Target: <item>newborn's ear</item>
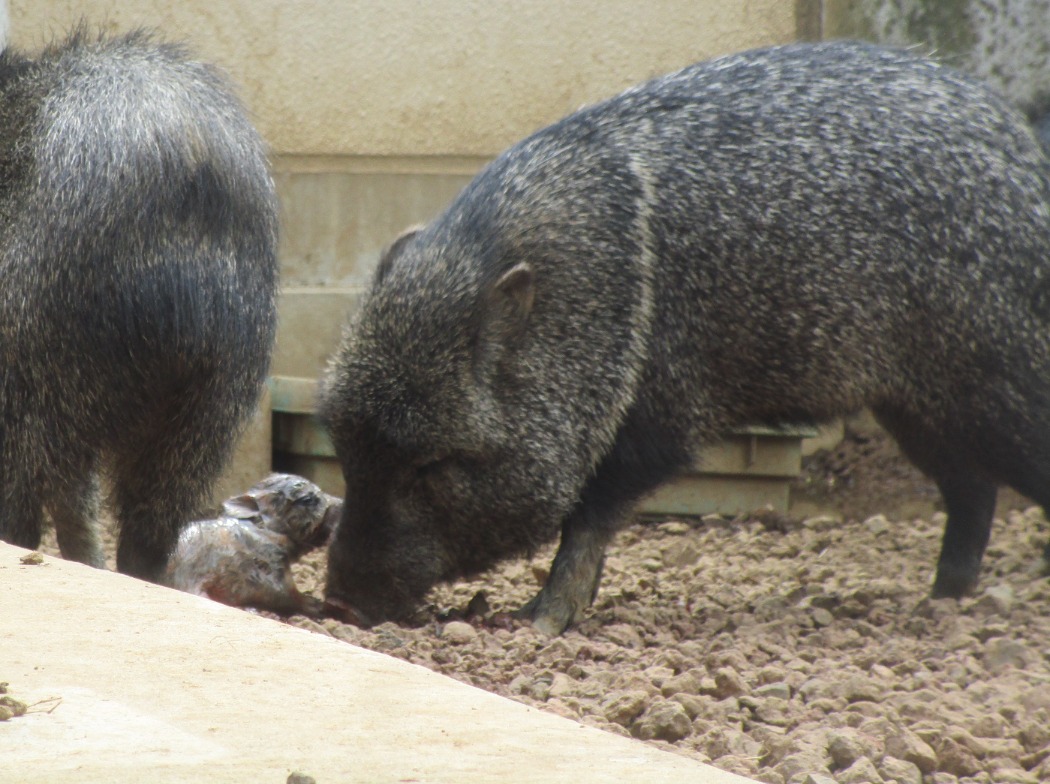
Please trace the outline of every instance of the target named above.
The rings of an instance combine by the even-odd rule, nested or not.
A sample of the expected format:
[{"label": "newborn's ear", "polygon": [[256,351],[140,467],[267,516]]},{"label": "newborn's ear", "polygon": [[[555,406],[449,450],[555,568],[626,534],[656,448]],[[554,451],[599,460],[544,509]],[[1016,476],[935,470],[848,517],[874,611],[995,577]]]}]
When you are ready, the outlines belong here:
[{"label": "newborn's ear", "polygon": [[225,516],[241,519],[249,520],[259,516],[259,508],[255,497],[249,494],[242,495],[228,499],[222,503]]}]

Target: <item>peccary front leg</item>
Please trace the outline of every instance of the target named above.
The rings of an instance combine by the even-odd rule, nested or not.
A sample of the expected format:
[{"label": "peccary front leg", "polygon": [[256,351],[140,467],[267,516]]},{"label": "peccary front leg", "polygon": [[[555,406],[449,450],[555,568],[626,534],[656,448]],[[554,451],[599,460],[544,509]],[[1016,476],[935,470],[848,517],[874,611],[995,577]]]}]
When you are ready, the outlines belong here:
[{"label": "peccary front leg", "polygon": [[948,515],[932,593],[933,598],[958,598],[972,591],[978,580],[981,561],[990,537],[996,501],[997,489],[994,484],[963,475],[958,475],[937,481],[944,499]]},{"label": "peccary front leg", "polygon": [[632,409],[619,433],[613,450],[602,462],[594,477],[587,483],[575,508],[563,523],[561,541],[547,581],[541,591],[516,614],[532,620],[535,627],[548,634],[557,635],[580,618],[596,597],[604,561],[605,548],[627,519],[636,502],[661,484],[690,462],[690,454],[682,444],[684,434]]},{"label": "peccary front leg", "polygon": [[558,635],[581,618],[583,612],[593,603],[598,590],[604,559],[604,551],[614,531],[588,523],[586,509],[579,509],[564,523],[560,545],[552,564],[550,575],[540,592],[516,613],[518,617],[530,620],[537,629],[549,635]]}]

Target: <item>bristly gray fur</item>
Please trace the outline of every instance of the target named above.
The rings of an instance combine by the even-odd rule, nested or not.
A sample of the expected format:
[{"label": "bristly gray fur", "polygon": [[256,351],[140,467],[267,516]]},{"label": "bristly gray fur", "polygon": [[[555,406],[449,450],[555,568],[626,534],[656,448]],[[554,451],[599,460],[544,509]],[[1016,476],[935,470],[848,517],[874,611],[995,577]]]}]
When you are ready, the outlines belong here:
[{"label": "bristly gray fur", "polygon": [[870,405],[913,460],[939,482],[950,514],[934,592],[954,596],[972,587],[987,539],[997,483],[1007,483],[1045,504],[1050,498],[1050,187],[1046,160],[1025,119],[977,80],[914,55],[853,42],[781,46],[725,57],[653,80],[541,130],[495,159],[434,223],[397,244],[327,372],[321,404],[348,482],[344,517],[330,551],[329,593],[364,618],[403,614],[433,582],[475,571],[562,534],[549,583],[523,612],[555,632],[585,609],[596,585],[604,546],[636,500],[686,465],[698,447],[743,424],[817,423]]},{"label": "bristly gray fur", "polygon": [[191,59],[182,47],[161,43],[143,31],[119,37],[91,36],[82,28],[33,57],[6,51],[0,59],[0,342],[4,372],[0,381],[0,538],[32,548],[39,542],[42,505],[51,510],[63,555],[97,565],[103,562],[93,522],[99,507],[97,473],[106,468],[112,475],[116,516],[121,526],[117,568],[142,577],[158,578],[181,526],[196,516],[260,392],[273,344],[276,284],[276,200],[263,145],[224,76],[212,67]]}]

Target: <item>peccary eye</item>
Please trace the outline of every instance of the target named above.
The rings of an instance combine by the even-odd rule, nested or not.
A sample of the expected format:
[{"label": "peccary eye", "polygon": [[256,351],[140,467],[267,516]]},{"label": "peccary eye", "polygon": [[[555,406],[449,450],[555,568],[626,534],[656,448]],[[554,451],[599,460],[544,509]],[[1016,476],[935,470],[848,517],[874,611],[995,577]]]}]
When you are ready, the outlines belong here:
[{"label": "peccary eye", "polygon": [[417,461],[414,465],[415,470],[419,476],[426,476],[434,473],[451,463],[453,458],[448,455],[436,455]]}]

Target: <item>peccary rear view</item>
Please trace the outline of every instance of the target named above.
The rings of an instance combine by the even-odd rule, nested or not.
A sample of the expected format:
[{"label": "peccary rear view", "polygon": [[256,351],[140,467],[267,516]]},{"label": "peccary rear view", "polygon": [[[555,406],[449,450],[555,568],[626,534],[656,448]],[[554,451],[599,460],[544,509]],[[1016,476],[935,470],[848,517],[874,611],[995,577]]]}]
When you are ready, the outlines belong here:
[{"label": "peccary rear view", "polygon": [[933,591],[955,597],[973,587],[988,538],[998,483],[1006,483],[1044,504],[1050,502],[1050,188],[1044,157],[1025,119],[972,78],[907,53],[849,42],[780,46],[716,59],[646,83],[541,130],[499,156],[428,227],[401,239],[381,262],[368,298],[327,371],[321,403],[348,483],[343,515],[331,546],[327,592],[331,612],[367,622],[403,615],[433,583],[485,569],[499,559],[527,552],[562,532],[548,582],[522,612],[547,632],[560,632],[594,600],[605,546],[635,502],[689,463],[697,447],[745,424],[814,423],[870,406],[913,461],[937,481],[949,515]]},{"label": "peccary rear view", "polygon": [[120,525],[117,565],[121,572],[158,580],[182,525],[196,517],[231,448],[238,429],[255,405],[273,345],[276,282],[276,201],[261,142],[221,74],[141,32],[107,40],[79,31],[33,58],[7,52],[0,61],[0,418],[0,539],[35,548],[41,537],[42,507],[50,509],[63,556],[98,566],[105,565],[95,522],[99,507],[99,471],[106,470],[112,478],[114,513]]}]

